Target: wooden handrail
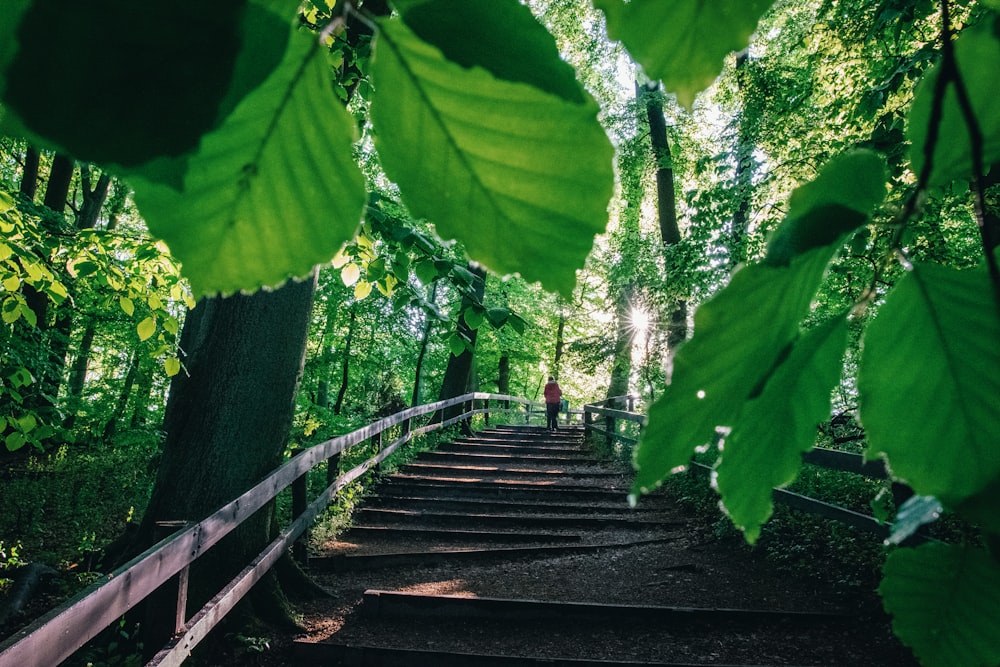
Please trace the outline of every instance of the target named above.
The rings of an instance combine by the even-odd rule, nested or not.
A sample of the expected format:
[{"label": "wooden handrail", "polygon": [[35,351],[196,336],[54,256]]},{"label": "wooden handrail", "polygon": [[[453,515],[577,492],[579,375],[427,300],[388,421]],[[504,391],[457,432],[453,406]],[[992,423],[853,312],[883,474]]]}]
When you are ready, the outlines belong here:
[{"label": "wooden handrail", "polygon": [[[489,393],[472,393],[407,409],[344,435],[335,437],[304,450],[270,473],[254,487],[201,520],[175,532],[113,572],[104,576],[70,600],[0,643],[0,667],[47,667],[60,663],[185,568],[308,471],[357,444],[381,435],[383,431],[398,425],[404,426],[402,435],[366,461],[336,478],[253,562],[185,623],[181,631],[148,665],[180,665],[191,651],[289,548],[332,500],[336,492],[383,461],[399,447],[415,437],[470,418],[479,411],[472,409],[444,422],[409,429],[412,418],[468,402],[495,401],[527,407],[533,404],[524,398]],[[514,412],[521,408],[498,408],[492,412]]]},{"label": "wooden handrail", "polygon": [[[882,538],[890,534],[892,525],[872,517],[809,497],[782,489],[774,489],[772,499],[794,508],[841,522],[872,533]],[[825,448],[815,447],[802,455],[803,462],[827,469],[843,471],[860,475],[873,479],[888,479],[889,475],[885,464],[882,460],[867,461],[863,455]],[[646,415],[602,407],[607,403],[623,397],[613,398],[584,406],[584,420],[586,430],[602,434],[609,443],[616,440],[631,446],[638,445],[638,439],[616,433],[614,426],[615,419],[639,423],[641,431],[646,422]],[[604,416],[608,422],[607,429],[594,425],[592,415]],[[711,471],[711,467],[692,461],[693,468]],[[916,534],[915,541],[922,541],[929,538]]]}]

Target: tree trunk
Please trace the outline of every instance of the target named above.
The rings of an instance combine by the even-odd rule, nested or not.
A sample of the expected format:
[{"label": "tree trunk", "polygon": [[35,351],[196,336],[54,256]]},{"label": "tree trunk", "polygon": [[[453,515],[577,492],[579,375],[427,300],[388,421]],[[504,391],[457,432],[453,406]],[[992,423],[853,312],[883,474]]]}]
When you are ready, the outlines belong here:
[{"label": "tree trunk", "polygon": [[[130,396],[138,374],[141,351],[135,350],[132,355],[129,364],[124,380],[123,386],[120,392],[116,410],[106,424],[103,433],[103,439],[108,442],[113,438],[117,430],[117,424],[120,417],[126,413]],[[133,422],[136,419],[133,413]]]},{"label": "tree trunk", "polygon": [[[423,366],[433,327],[434,321],[430,314],[427,314],[422,333],[420,345],[415,365],[413,390],[411,400],[411,406],[420,405],[423,384],[422,379]],[[432,305],[436,303],[438,287],[438,282],[432,284],[429,301]]]},{"label": "tree trunk", "polygon": [[[629,390],[631,370],[632,330],[630,319],[634,286],[630,283],[623,286],[616,302],[617,331],[615,341],[610,381],[607,396],[609,398],[627,395]],[[614,407],[624,407],[617,403]]]},{"label": "tree trunk", "polygon": [[107,198],[111,181],[111,175],[107,172],[103,172],[96,183],[91,188],[91,169],[88,164],[80,167],[81,178],[82,204],[76,218],[76,229],[93,229],[96,225],[105,202]]},{"label": "tree trunk", "polygon": [[132,400],[132,417],[130,423],[130,428],[137,429],[145,425],[149,413],[148,408],[150,404],[151,394],[154,384],[154,371],[151,367],[152,360],[141,350],[136,351],[136,374],[135,389]]},{"label": "tree trunk", "polygon": [[[138,548],[152,543],[158,521],[200,519],[250,488],[282,462],[294,410],[294,399],[303,368],[305,347],[316,280],[316,273],[302,282],[290,281],[278,290],[202,300],[188,315],[182,331],[180,348],[189,352],[185,362],[188,373],[177,374],[172,381],[164,423],[166,434],[162,459],[151,498],[139,532]],[[194,564],[191,571],[190,600],[195,610],[250,561],[273,537],[273,502]],[[274,581],[255,588],[249,599],[252,613],[265,620],[288,623],[287,604]],[[154,635],[146,645],[154,649],[162,642]]]},{"label": "tree trunk", "polygon": [[[65,313],[56,320],[61,320],[53,332],[53,324],[50,320],[49,298],[46,294],[25,283],[22,288],[26,303],[36,317],[36,331],[32,332],[40,346],[36,357],[37,367],[32,369],[36,382],[32,396],[25,402],[28,407],[44,412],[53,411],[65,362]],[[43,204],[61,218],[66,208],[74,167],[73,161],[67,157],[56,154],[51,167]]]},{"label": "tree trunk", "polygon": [[558,380],[560,376],[561,366],[561,362],[564,354],[565,344],[565,334],[566,316],[561,306],[559,312],[559,316],[556,333],[553,363],[553,370],[552,375]]},{"label": "tree trunk", "polygon": [[[463,395],[469,391],[470,381],[473,376],[474,354],[477,330],[469,328],[464,318],[461,314],[458,318],[457,333],[469,343],[468,347],[459,355],[450,354],[438,400],[443,400]],[[482,304],[485,293],[486,271],[477,265],[470,264],[467,268],[476,277],[472,294],[465,294],[462,300],[461,313],[477,303]],[[454,406],[445,410],[438,415],[443,421],[462,413],[462,406]]]},{"label": "tree trunk", "polygon": [[[646,113],[650,128],[651,151],[656,162],[657,209],[664,254],[669,266],[671,246],[677,245],[681,240],[676,207],[676,198],[672,167],[672,159],[666,129],[666,125],[658,82],[644,86]],[[667,339],[668,353],[671,357],[678,346],[687,336],[687,304],[684,299],[676,298],[670,308]]]},{"label": "tree trunk", "polygon": [[40,154],[38,150],[30,145],[26,145],[24,164],[19,190],[22,195],[30,201],[34,201],[37,191],[40,162]]},{"label": "tree trunk", "polygon": [[510,391],[510,356],[506,353],[502,353],[498,361],[498,372],[497,391],[501,394],[509,395]]},{"label": "tree trunk", "polygon": [[356,304],[351,307],[349,314],[350,316],[348,332],[344,343],[342,363],[342,372],[341,383],[333,410],[336,415],[340,415],[349,385],[349,367],[353,336],[355,331],[357,317]]}]

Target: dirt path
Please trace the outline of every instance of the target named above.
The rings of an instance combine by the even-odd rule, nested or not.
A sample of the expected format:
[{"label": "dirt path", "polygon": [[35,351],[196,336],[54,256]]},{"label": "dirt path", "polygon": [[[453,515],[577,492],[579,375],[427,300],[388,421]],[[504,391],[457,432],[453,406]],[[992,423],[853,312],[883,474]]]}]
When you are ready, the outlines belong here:
[{"label": "dirt path", "polygon": [[891,635],[876,597],[782,575],[740,541],[715,539],[698,521],[675,508],[666,497],[650,497],[634,512],[624,505],[627,478],[621,471],[585,455],[579,430],[552,434],[539,429],[506,428],[485,432],[428,454],[390,478],[357,516],[355,527],[310,562],[313,575],[333,596],[301,607],[305,635],[277,638],[271,651],[259,656],[259,664],[386,665],[636,665],[915,665]]}]

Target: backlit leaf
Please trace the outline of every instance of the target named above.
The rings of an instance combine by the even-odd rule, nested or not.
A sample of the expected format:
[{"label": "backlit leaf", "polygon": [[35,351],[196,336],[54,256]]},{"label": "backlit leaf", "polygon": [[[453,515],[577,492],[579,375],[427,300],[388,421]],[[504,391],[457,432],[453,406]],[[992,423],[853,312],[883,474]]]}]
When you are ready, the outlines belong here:
[{"label": "backlit leaf", "polygon": [[[377,90],[371,111],[378,149],[386,174],[399,185],[405,203],[413,214],[433,221],[441,237],[461,239],[471,257],[500,273],[520,273],[527,281],[540,281],[545,288],[569,294],[597,233],[604,230],[613,181],[611,144],[598,122],[596,103],[570,101],[523,82],[502,80],[480,66],[467,68],[448,60],[442,52],[418,38],[399,20],[384,21],[375,48],[372,76]],[[497,3],[478,3],[488,12]],[[516,48],[517,39],[511,34],[508,48]]]},{"label": "backlit leaf", "polygon": [[932,543],[915,548],[897,549],[889,555],[883,570],[884,578],[879,589],[886,609],[893,617],[893,628],[897,636],[912,649],[923,664],[929,667],[975,667],[1000,664],[1000,603],[1000,565],[984,551],[972,547]]},{"label": "backlit leaf", "polygon": [[[1000,394],[1000,323],[995,294],[985,267],[961,271],[930,263],[917,266],[898,282],[865,334],[858,381],[861,418],[869,441],[868,457],[887,455],[894,476],[907,482],[918,494],[936,497],[951,508],[980,492],[1000,477],[1000,459],[996,448],[1000,438],[1000,422],[997,418],[997,398]],[[1000,499],[994,498],[996,513],[1000,513]]]},{"label": "backlit leaf", "polygon": [[[955,43],[955,54],[959,70],[969,95],[976,121],[984,138],[981,147],[985,166],[1000,161],[1000,106],[995,104],[995,77],[1000,65],[1000,46],[995,33],[1000,19],[993,14],[979,24],[963,31]],[[971,143],[968,128],[959,106],[953,83],[947,87],[938,138],[935,145],[930,183],[934,185],[945,185],[955,179],[968,179],[972,174]],[[914,172],[920,174],[926,163],[927,139],[936,85],[941,69],[939,65],[921,78],[907,121],[907,138],[911,141],[910,156]]]},{"label": "backlit leaf", "polygon": [[651,79],[662,81],[667,91],[676,93],[681,104],[690,107],[696,94],[711,85],[722,69],[724,59],[730,52],[745,49],[761,15],[771,6],[773,0],[678,0],[671,2],[660,0],[594,0],[594,6],[603,11],[607,18],[608,34],[613,40],[621,41]]},{"label": "backlit leaf", "polygon": [[[219,128],[204,137],[197,152],[186,162],[160,163],[145,170],[142,178],[132,178],[137,201],[153,233],[166,240],[196,295],[252,290],[263,285],[280,285],[287,277],[307,275],[314,265],[327,262],[356,231],[366,197],[363,179],[351,156],[355,123],[329,87],[330,72],[315,39],[294,33],[281,63],[262,84],[245,97]],[[247,35],[271,43],[261,25]],[[245,44],[240,58],[253,58],[255,43]],[[322,109],[323,123],[315,122]],[[280,29],[292,30],[286,23]]]},{"label": "backlit leaf", "polygon": [[181,366],[180,360],[176,357],[167,357],[164,361],[164,367],[167,377],[173,377],[179,373]]},{"label": "backlit leaf", "polygon": [[144,341],[150,338],[156,332],[156,320],[152,317],[147,317],[137,325],[137,332],[140,340]]},{"label": "backlit leaf", "polygon": [[123,312],[128,316],[132,316],[134,312],[134,302],[129,298],[123,296],[119,298],[119,304]]},{"label": "backlit leaf", "polygon": [[360,281],[355,285],[354,292],[354,298],[359,301],[363,300],[371,294],[373,286],[372,283],[365,281]]},{"label": "backlit leaf", "polygon": [[695,449],[711,441],[717,427],[730,427],[753,390],[764,381],[782,352],[798,335],[799,323],[806,314],[830,257],[830,250],[818,249],[794,259],[789,267],[749,266],[735,273],[729,286],[713,299],[699,308],[695,315],[695,335],[679,349],[675,357],[672,381],[661,398],[649,408],[648,421],[635,456],[636,475],[633,486],[635,493],[650,490],[675,469],[688,463]]},{"label": "backlit leaf", "polygon": [[805,333],[794,345],[790,353],[768,380],[760,395],[748,401],[736,420],[734,428],[726,439],[721,461],[717,468],[717,483],[725,509],[736,526],[742,529],[748,542],[755,542],[762,525],[772,514],[772,489],[785,486],[794,480],[801,466],[801,455],[815,445],[817,424],[830,417],[830,391],[841,374],[841,362],[847,341],[846,318],[841,317]]},{"label": "backlit leaf", "polygon": [[345,286],[349,287],[355,285],[360,278],[361,272],[359,265],[352,263],[344,266],[341,271],[341,279]]}]

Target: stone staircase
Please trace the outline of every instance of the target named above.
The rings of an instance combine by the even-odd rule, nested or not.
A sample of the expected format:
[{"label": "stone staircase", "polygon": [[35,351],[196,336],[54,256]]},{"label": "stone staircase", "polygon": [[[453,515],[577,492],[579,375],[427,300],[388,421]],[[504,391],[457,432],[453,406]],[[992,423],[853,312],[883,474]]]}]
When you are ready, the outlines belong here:
[{"label": "stone staircase", "polygon": [[649,496],[634,510],[626,505],[629,471],[595,458],[584,448],[582,431],[570,428],[554,432],[528,427],[496,427],[471,438],[460,438],[420,457],[383,481],[355,516],[354,526],[309,563],[313,576],[335,597],[306,609],[313,632],[294,643],[294,665],[502,665],[790,665],[911,664],[883,628],[864,625],[862,610],[824,590],[809,591],[748,554],[744,545],[719,542],[662,496]]}]

